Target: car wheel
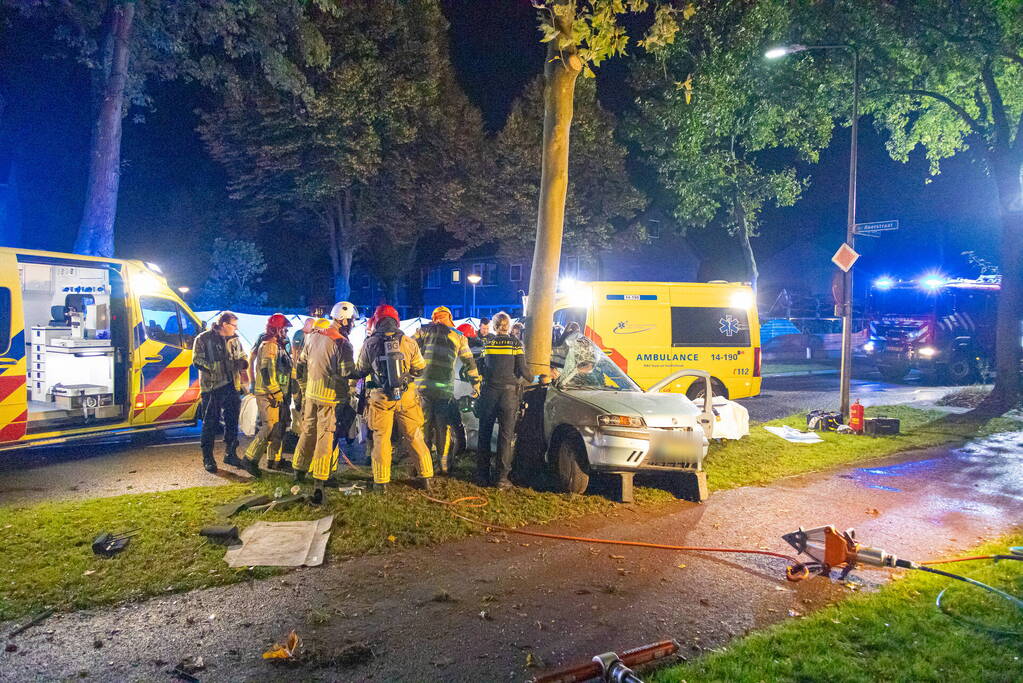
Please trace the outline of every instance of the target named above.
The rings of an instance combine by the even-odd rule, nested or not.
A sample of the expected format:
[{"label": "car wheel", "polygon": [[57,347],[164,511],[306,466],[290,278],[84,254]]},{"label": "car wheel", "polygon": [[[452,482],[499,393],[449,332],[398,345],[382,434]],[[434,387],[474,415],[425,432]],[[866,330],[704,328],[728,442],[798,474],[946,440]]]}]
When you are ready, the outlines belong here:
[{"label": "car wheel", "polygon": [[892,365],[878,365],[878,370],[884,380],[891,382],[898,382],[904,380],[909,371],[909,367],[905,364],[896,364]]},{"label": "car wheel", "polygon": [[590,476],[589,466],[584,444],[579,434],[567,434],[559,441],[556,450],[555,459],[560,487],[564,492],[580,494],[584,493],[589,486]]},{"label": "car wheel", "polygon": [[951,384],[966,384],[972,382],[976,375],[976,369],[973,360],[967,356],[962,354],[956,354],[943,370],[941,374],[943,378]]},{"label": "car wheel", "polygon": [[[694,402],[704,397],[705,391],[705,382],[698,378],[689,388],[686,393],[687,398]],[[722,396],[727,399],[728,395],[727,390],[717,379],[711,379],[712,396]]]}]

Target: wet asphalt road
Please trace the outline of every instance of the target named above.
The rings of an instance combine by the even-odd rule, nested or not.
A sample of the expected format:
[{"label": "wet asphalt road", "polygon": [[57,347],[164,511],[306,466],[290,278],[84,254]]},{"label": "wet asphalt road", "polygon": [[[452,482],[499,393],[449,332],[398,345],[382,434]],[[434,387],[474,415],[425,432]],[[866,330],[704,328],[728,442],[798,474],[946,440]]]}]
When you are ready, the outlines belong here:
[{"label": "wet asphalt road", "polygon": [[[492,534],[436,547],[339,562],[263,581],[158,598],[139,604],[56,615],[15,638],[16,652],[0,653],[0,679],[11,681],[67,679],[86,675],[91,680],[162,680],[183,656],[202,656],[207,668],[196,675],[202,680],[393,680],[436,681],[522,680],[538,672],[529,663],[556,666],[669,637],[679,639],[687,656],[717,647],[750,630],[804,614],[851,592],[847,585],[819,577],[795,584],[784,581],[784,561],[766,557],[716,555],[562,542],[516,535]],[[1023,433],[1012,433],[954,449],[929,449],[854,467],[784,479],[770,486],[718,492],[701,506],[679,502],[651,514],[620,507],[612,514],[546,527],[544,531],[617,539],[650,540],[668,544],[723,545],[786,551],[780,536],[797,528],[832,523],[840,528],[857,527],[859,540],[916,561],[951,555],[1013,528],[1023,516]],[[260,652],[295,628],[303,638],[306,663],[300,668],[276,668],[261,660]],[[352,644],[368,644],[374,657],[359,665],[338,664],[334,657]],[[862,591],[888,579],[888,570],[867,569],[852,574]]]},{"label": "wet asphalt road", "polygon": [[[169,431],[166,439],[157,443],[139,444],[128,438],[0,453],[0,506],[49,500],[79,499],[202,486],[214,486],[246,479],[248,475],[233,468],[222,467],[216,476],[202,470],[197,428]],[[760,396],[739,401],[749,410],[751,420],[763,421],[814,408],[838,408],[838,374],[765,378]],[[923,404],[935,400],[954,388],[930,386],[916,383],[890,384],[867,377],[853,382],[852,395],[867,405],[886,404]],[[222,446],[218,443],[217,458],[222,458]]]}]

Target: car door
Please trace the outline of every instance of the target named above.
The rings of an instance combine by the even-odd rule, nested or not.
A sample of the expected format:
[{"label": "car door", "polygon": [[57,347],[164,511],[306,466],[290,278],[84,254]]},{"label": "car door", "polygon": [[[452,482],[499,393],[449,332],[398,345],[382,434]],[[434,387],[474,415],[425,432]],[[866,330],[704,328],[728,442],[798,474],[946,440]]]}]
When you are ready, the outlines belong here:
[{"label": "car door", "polygon": [[191,418],[199,396],[198,370],[192,366],[192,343],[198,332],[198,323],[174,301],[165,297],[144,295],[138,301],[141,317],[134,329],[133,340],[135,346],[133,367],[136,374],[133,385],[138,387],[132,414],[133,422],[146,424],[181,420]]},{"label": "car door", "polygon": [[7,251],[0,253],[0,443],[19,441],[25,434],[28,420],[24,326],[24,318],[22,310],[19,272],[15,254]]}]

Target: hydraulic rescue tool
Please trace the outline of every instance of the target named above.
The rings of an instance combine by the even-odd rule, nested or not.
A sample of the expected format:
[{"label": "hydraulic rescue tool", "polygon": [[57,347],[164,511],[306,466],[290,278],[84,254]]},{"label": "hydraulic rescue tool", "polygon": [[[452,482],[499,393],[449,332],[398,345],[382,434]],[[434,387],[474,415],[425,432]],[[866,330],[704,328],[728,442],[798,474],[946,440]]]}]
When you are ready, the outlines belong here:
[{"label": "hydraulic rescue tool", "polygon": [[[833,568],[842,568],[840,578],[844,578],[858,565],[916,570],[936,574],[972,585],[1003,598],[1018,609],[1023,610],[1023,600],[994,587],[971,578],[933,568],[929,565],[981,560],[1008,560],[1023,561],[1023,547],[1011,547],[1009,554],[984,555],[919,562],[899,558],[880,548],[863,545],[857,542],[854,528],[841,533],[834,526],[829,525],[808,529],[801,528],[781,537],[799,553],[809,556],[813,561],[802,564],[806,569],[827,576]],[[936,598],[936,606],[950,616],[975,626],[991,631],[1009,633],[987,627],[974,621],[958,617],[947,610],[941,602],[947,590],[943,589]]]},{"label": "hydraulic rescue tool", "polygon": [[676,654],[680,647],[676,640],[666,640],[624,651],[620,656],[615,651],[594,656],[590,662],[569,666],[534,678],[532,683],[574,683],[584,681],[597,680],[608,683],[642,683],[641,679],[633,673],[632,668]]}]

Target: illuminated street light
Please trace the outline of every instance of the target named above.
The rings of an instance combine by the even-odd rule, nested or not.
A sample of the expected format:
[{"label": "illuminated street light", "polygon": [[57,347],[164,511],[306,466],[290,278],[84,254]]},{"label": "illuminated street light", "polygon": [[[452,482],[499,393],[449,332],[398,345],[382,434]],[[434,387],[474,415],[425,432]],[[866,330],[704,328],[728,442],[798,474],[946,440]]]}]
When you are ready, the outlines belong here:
[{"label": "illuminated street light", "polygon": [[482,280],[482,276],[477,273],[472,273],[466,276],[466,280],[473,286],[473,295],[472,312],[470,317],[476,317],[476,287]]},{"label": "illuminated street light", "polygon": [[765,53],[765,57],[768,59],[777,59],[790,54],[806,51],[809,47],[798,44],[791,44],[793,45],[781,46],[769,49]]},{"label": "illuminated street light", "polygon": [[191,289],[187,286],[180,286],[179,288],[178,286],[178,291],[182,294],[187,294],[190,290]]},{"label": "illuminated street light", "polygon": [[[846,242],[849,248],[854,248],[856,220],[859,95],[860,80],[859,75],[859,53],[855,46],[842,44],[812,45],[793,44],[785,46],[777,46],[768,50],[764,56],[769,59],[775,59],[791,54],[813,50],[848,50],[852,53],[853,67],[853,86],[851,110],[851,140]],[[841,350],[840,393],[840,411],[847,420],[849,416],[852,361],[853,272],[851,267],[843,274],[844,284],[843,299],[841,309],[843,324]]]}]

